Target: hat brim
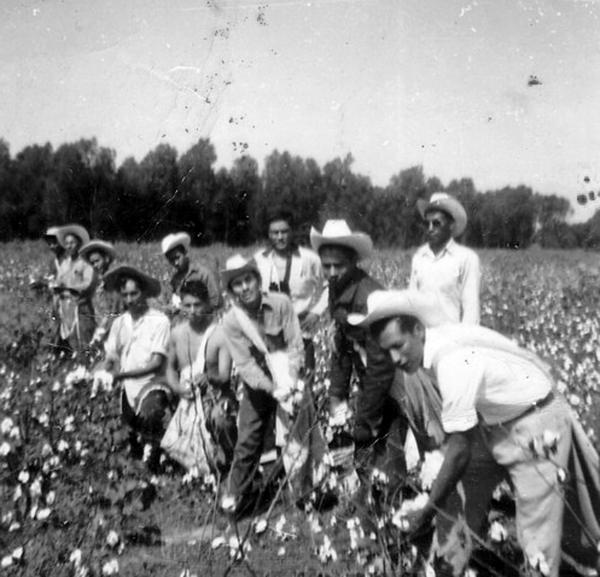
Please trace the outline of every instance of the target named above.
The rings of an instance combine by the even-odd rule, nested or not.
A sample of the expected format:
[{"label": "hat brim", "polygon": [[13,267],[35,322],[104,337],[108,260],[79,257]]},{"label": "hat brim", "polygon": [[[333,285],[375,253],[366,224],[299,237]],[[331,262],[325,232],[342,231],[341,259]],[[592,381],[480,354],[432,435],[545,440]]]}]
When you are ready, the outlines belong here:
[{"label": "hat brim", "polygon": [[222,285],[226,290],[230,290],[230,284],[235,278],[240,276],[248,272],[254,273],[260,280],[261,275],[259,270],[257,266],[254,262],[247,262],[244,266],[234,269],[226,269],[221,271],[220,276],[221,281]]},{"label": "hat brim", "polygon": [[131,278],[139,282],[140,287],[146,296],[152,298],[158,297],[161,292],[161,285],[159,280],[144,273],[135,267],[128,265],[120,265],[108,272],[103,276],[104,286],[107,291],[118,291],[123,278]]},{"label": "hat brim", "polygon": [[373,244],[371,239],[366,233],[354,233],[350,235],[332,237],[324,236],[315,229],[313,227],[310,232],[310,240],[313,250],[318,253],[322,246],[339,246],[352,249],[357,253],[359,260],[369,258],[373,252]]},{"label": "hat brim", "polygon": [[391,290],[386,292],[387,296],[386,301],[378,304],[376,308],[366,314],[350,313],[347,317],[347,321],[350,325],[365,328],[380,320],[389,319],[403,315],[416,317],[424,326],[429,327],[437,326],[449,323],[450,319],[446,317],[436,295],[427,293],[421,293],[410,290]]},{"label": "hat brim", "polygon": [[186,251],[188,251],[191,245],[191,240],[190,236],[186,233],[177,233],[170,239],[169,243],[161,245],[162,254],[166,256],[169,252],[176,248],[181,247]]},{"label": "hat brim", "polygon": [[113,245],[107,242],[99,240],[92,240],[80,248],[79,254],[84,258],[88,259],[86,258],[93,252],[100,252],[104,254],[109,258],[112,263],[116,257],[116,251]]},{"label": "hat brim", "polygon": [[83,226],[75,224],[71,224],[59,228],[57,232],[56,236],[60,245],[65,249],[65,242],[66,236],[71,235],[75,236],[81,240],[81,246],[86,244],[91,240],[87,231]]},{"label": "hat brim", "polygon": [[418,199],[416,205],[420,215],[424,220],[427,213],[435,210],[443,212],[449,215],[453,220],[452,236],[455,237],[461,236],[465,231],[467,223],[467,215],[465,210],[461,203],[454,199],[447,199],[430,202],[423,199]]}]

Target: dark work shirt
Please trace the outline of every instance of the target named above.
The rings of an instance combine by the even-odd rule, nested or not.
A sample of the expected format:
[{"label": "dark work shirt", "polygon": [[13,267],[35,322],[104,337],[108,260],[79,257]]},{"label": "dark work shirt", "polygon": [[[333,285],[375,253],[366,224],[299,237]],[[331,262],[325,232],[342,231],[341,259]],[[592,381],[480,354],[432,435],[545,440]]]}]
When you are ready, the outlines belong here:
[{"label": "dark work shirt", "polygon": [[[358,375],[360,391],[356,403],[356,423],[355,436],[362,435],[376,437],[380,434],[385,404],[389,401],[388,392],[395,376],[395,368],[388,353],[382,349],[370,335],[367,329],[352,326],[347,323],[347,314],[352,313],[367,313],[367,296],[375,290],[382,290],[382,286],[361,269],[357,268],[336,286],[330,286],[329,305],[330,313],[335,322],[335,348],[332,358],[329,395],[345,399],[349,397],[350,383],[353,367]],[[357,346],[363,349],[366,354],[366,367],[357,350]]]}]

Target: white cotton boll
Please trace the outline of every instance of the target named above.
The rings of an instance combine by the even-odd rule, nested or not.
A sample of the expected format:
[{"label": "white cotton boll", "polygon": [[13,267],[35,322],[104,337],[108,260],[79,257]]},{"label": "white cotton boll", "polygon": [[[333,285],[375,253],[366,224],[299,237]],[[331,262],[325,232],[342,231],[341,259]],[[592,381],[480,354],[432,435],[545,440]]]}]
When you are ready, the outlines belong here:
[{"label": "white cotton boll", "polygon": [[264,532],[265,531],[267,527],[267,523],[266,519],[259,519],[256,523],[254,527],[254,530],[256,534],[260,534]]},{"label": "white cotton boll", "polygon": [[531,566],[538,571],[543,575],[549,575],[550,569],[544,554],[538,551],[534,551],[528,554],[528,559]]},{"label": "white cotton boll", "polygon": [[13,563],[13,559],[11,554],[7,556],[3,557],[1,561],[0,560],[0,565],[2,568],[6,568],[10,567]]},{"label": "white cotton boll", "polygon": [[51,509],[49,508],[44,508],[37,511],[36,519],[41,521],[45,520],[49,517],[51,513]]},{"label": "white cotton boll", "polygon": [[106,538],[106,542],[110,547],[114,547],[118,544],[120,540],[119,536],[117,532],[113,530],[110,530]]},{"label": "white cotton boll", "polygon": [[38,477],[31,483],[30,488],[30,492],[31,496],[35,499],[42,495],[41,479]]},{"label": "white cotton boll", "polygon": [[211,547],[214,551],[220,547],[225,544],[226,540],[223,536],[218,536],[213,539],[211,543]]},{"label": "white cotton boll", "polygon": [[5,417],[0,424],[0,432],[3,434],[8,434],[11,430],[13,428],[14,424],[13,420],[9,417]]},{"label": "white cotton boll", "polygon": [[82,558],[82,553],[80,549],[75,549],[71,554],[69,558],[69,561],[77,566],[79,566],[81,562]]},{"label": "white cotton boll", "polygon": [[490,539],[495,542],[503,542],[507,537],[507,532],[503,525],[498,521],[493,521],[490,526],[489,531]]},{"label": "white cotton boll", "polygon": [[0,446],[0,456],[4,457],[8,455],[11,452],[12,448],[10,444],[6,442],[3,442]]},{"label": "white cotton boll", "polygon": [[18,440],[20,437],[20,432],[18,427],[17,426],[13,426],[8,435],[10,439]]},{"label": "white cotton boll", "polygon": [[102,568],[102,573],[105,575],[111,575],[118,574],[119,572],[119,564],[117,559],[115,558],[114,558],[104,564]]},{"label": "white cotton boll", "polygon": [[57,447],[57,451],[60,453],[66,452],[69,448],[69,443],[62,439],[58,441]]},{"label": "white cotton boll", "polygon": [[26,471],[21,471],[18,476],[18,481],[23,484],[29,483],[28,482],[30,478],[29,473]]},{"label": "white cotton boll", "polygon": [[438,475],[444,459],[443,453],[438,450],[425,453],[424,460],[419,477],[420,477],[422,488],[429,491]]},{"label": "white cotton boll", "polygon": [[281,546],[281,548],[280,546],[277,552],[277,555],[280,556],[280,557],[285,555],[286,551],[285,547]]},{"label": "white cotton boll", "polygon": [[14,549],[12,553],[12,556],[14,560],[21,560],[23,557],[23,552],[24,554],[23,547],[19,547],[15,549]]}]

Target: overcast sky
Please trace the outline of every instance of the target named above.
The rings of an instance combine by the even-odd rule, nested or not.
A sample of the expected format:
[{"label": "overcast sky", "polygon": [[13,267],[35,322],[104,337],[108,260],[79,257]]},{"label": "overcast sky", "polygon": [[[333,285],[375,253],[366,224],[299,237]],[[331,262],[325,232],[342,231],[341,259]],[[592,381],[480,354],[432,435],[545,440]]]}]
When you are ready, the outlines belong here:
[{"label": "overcast sky", "polygon": [[[351,151],[357,172],[370,176],[374,184],[384,185],[400,170],[420,163],[428,176],[438,176],[445,183],[454,178],[472,177],[479,191],[524,183],[543,193],[562,193],[572,201],[578,219],[589,217],[600,201],[578,208],[576,195],[600,188],[600,3],[574,0],[486,0],[458,2],[453,0],[275,0],[264,4],[233,0],[71,0],[3,1],[0,5],[0,87],[4,98],[0,113],[0,135],[10,144],[13,155],[28,144],[50,142],[54,145],[96,135],[101,145],[116,149],[119,164],[128,154],[140,159],[161,141],[174,145],[181,154],[200,137],[209,137],[218,154],[218,165],[230,166],[235,157],[247,152],[261,162],[275,148],[324,162]],[[530,76],[536,76],[540,84],[529,85]]]}]

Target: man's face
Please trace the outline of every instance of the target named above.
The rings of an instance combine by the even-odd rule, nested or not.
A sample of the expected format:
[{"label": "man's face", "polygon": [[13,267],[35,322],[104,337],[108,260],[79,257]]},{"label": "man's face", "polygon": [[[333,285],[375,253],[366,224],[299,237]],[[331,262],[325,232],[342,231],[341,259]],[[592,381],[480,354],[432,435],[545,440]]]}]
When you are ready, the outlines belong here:
[{"label": "man's face", "polygon": [[132,313],[138,312],[144,309],[146,302],[142,291],[138,283],[132,279],[127,279],[121,288],[120,293],[126,309]]},{"label": "man's face", "polygon": [[242,306],[249,308],[256,306],[260,301],[260,287],[258,277],[252,272],[247,272],[233,279],[230,284],[231,290]]},{"label": "man's face", "polygon": [[186,252],[180,247],[176,247],[166,253],[166,257],[169,263],[178,271],[185,271],[188,264],[188,258]]},{"label": "man's face", "polygon": [[351,258],[350,254],[342,248],[332,247],[325,247],[320,250],[320,255],[323,273],[327,281],[334,284],[347,275],[356,265],[355,259]]},{"label": "man's face", "polygon": [[212,311],[211,307],[209,302],[205,301],[194,295],[184,293],[182,296],[181,307],[185,317],[192,321],[197,321],[204,320]]},{"label": "man's face", "polygon": [[427,228],[427,239],[430,246],[433,250],[442,248],[450,239],[452,235],[452,227],[453,221],[447,214],[441,211],[433,210],[435,211],[428,211],[425,217]]},{"label": "man's face", "polygon": [[68,256],[73,257],[77,255],[80,244],[80,240],[74,235],[69,234],[65,236],[64,243],[65,250]]},{"label": "man's face", "polygon": [[422,325],[418,323],[412,332],[402,332],[399,319],[391,319],[377,338],[378,343],[383,349],[388,351],[395,366],[408,373],[414,373],[422,366],[425,333]]},{"label": "man's face", "polygon": [[108,260],[104,254],[100,252],[91,252],[88,257],[88,260],[90,264],[99,274],[103,274],[106,270],[108,266]]},{"label": "man's face", "polygon": [[277,220],[270,223],[268,231],[269,239],[273,248],[279,252],[285,252],[290,248],[292,236],[291,228],[288,222],[284,220]]}]

